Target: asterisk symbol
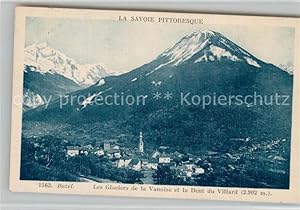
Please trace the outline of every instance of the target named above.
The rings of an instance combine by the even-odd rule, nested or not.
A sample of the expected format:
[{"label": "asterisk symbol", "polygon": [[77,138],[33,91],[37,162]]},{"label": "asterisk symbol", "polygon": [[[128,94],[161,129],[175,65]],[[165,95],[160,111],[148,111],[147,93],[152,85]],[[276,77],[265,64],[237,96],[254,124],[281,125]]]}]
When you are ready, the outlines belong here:
[{"label": "asterisk symbol", "polygon": [[155,81],[150,82],[156,87],[160,86],[162,82],[160,81],[157,82]]},{"label": "asterisk symbol", "polygon": [[171,99],[172,99],[172,92],[171,94],[168,90],[168,92],[164,94],[164,98],[168,100]]},{"label": "asterisk symbol", "polygon": [[153,98],[157,100],[161,98],[161,93],[157,92],[153,94]]}]

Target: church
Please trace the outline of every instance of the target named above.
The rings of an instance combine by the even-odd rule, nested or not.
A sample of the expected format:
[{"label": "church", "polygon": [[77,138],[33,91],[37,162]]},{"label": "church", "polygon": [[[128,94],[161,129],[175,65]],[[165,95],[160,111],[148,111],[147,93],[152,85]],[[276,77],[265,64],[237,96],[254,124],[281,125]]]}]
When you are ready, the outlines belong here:
[{"label": "church", "polygon": [[140,132],[139,139],[139,145],[138,149],[139,147],[139,152],[144,153],[144,145],[143,136],[142,132]]}]

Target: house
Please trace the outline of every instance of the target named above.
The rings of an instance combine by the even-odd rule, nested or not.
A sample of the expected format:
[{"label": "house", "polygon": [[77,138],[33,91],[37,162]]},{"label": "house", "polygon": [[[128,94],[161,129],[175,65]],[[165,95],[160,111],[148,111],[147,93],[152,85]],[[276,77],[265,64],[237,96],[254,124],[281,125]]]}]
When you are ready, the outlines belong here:
[{"label": "house", "polygon": [[103,147],[104,151],[107,151],[114,148],[113,147],[112,145],[116,145],[118,141],[119,140],[112,139],[108,139],[110,140],[105,140],[103,144]]},{"label": "house", "polygon": [[159,158],[159,163],[164,164],[170,163],[171,161],[170,155],[169,157],[168,155],[164,153],[165,154],[160,155]]},{"label": "house", "polygon": [[80,148],[79,153],[82,155],[88,155],[89,154],[89,150],[85,148]]},{"label": "house", "polygon": [[198,159],[198,157],[194,155],[190,154],[187,156],[189,157],[189,161],[197,161]]},{"label": "house", "polygon": [[103,149],[101,148],[96,148],[92,150],[91,149],[91,153],[92,153],[98,156],[103,156],[105,154]]},{"label": "house", "polygon": [[195,161],[195,165],[199,166],[203,165],[203,160],[200,158],[199,158]]},{"label": "house", "polygon": [[186,176],[188,177],[192,177],[193,173],[193,171],[189,170],[187,171],[186,172]]},{"label": "house", "polygon": [[206,160],[204,160],[202,165],[202,169],[203,167],[206,171],[207,170],[212,167],[211,163]]},{"label": "house", "polygon": [[135,158],[131,160],[129,164],[129,167],[134,170],[136,171],[140,171],[141,169],[141,161],[139,159]]},{"label": "house", "polygon": [[158,168],[158,163],[154,162],[149,162],[147,166],[149,168],[153,170],[157,170]]},{"label": "house", "polygon": [[192,171],[191,171],[185,166],[178,166],[177,169],[177,173],[178,177],[186,178],[187,177],[191,177],[192,175]]},{"label": "house", "polygon": [[215,156],[219,154],[218,152],[213,151],[209,151],[208,150],[207,155],[211,156]]},{"label": "house", "polygon": [[159,151],[155,151],[152,155],[152,158],[156,158],[155,159],[159,157],[161,154]]},{"label": "house", "polygon": [[110,150],[110,142],[104,142],[103,147],[105,152],[106,151]]},{"label": "house", "polygon": [[191,171],[192,171],[195,166],[195,164],[190,162],[186,162],[185,164],[184,162],[184,167],[185,165],[187,169]]},{"label": "house", "polygon": [[149,159],[144,159],[140,160],[142,161],[142,168],[145,169],[157,170],[158,164],[157,160],[153,159],[147,160]]},{"label": "house", "polygon": [[120,146],[118,145],[114,145],[112,148],[115,150],[120,150]]},{"label": "house", "polygon": [[179,166],[178,165],[177,170],[183,172],[188,170],[186,166]]},{"label": "house", "polygon": [[144,158],[142,160],[141,158],[142,166],[143,168],[147,167],[148,163],[149,165],[149,160]]},{"label": "house", "polygon": [[130,162],[131,162],[132,158],[128,157],[129,156],[125,156],[121,158],[117,161],[117,167],[120,168],[124,167],[128,167]]},{"label": "house", "polygon": [[135,153],[133,149],[126,148],[122,148],[122,153],[121,151],[122,156],[126,155],[127,156],[131,156],[135,155]]},{"label": "house", "polygon": [[116,150],[116,152],[114,154],[114,158],[118,159],[121,158],[121,154],[120,150]]},{"label": "house", "polygon": [[183,154],[177,151],[176,151],[171,155],[174,157],[178,157],[179,158],[183,157]]},{"label": "house", "polygon": [[193,173],[193,170],[190,170],[186,168],[184,171],[184,172],[187,178],[188,176],[189,178],[192,177]]},{"label": "house", "polygon": [[67,154],[67,156],[72,157],[79,155],[79,147],[77,146],[67,146],[66,150]]},{"label": "house", "polygon": [[121,157],[121,153],[120,150],[111,149],[107,151],[106,150],[106,154],[109,158],[113,159],[111,158],[120,158]]},{"label": "house", "polygon": [[204,174],[205,172],[205,170],[203,168],[195,166],[193,169],[194,174],[199,175],[200,174]]},{"label": "house", "polygon": [[83,146],[83,148],[87,149],[88,150],[94,149],[92,148],[94,147],[90,144],[88,145]]},{"label": "house", "polygon": [[181,166],[177,166],[177,173],[179,176],[180,177],[189,177],[189,178],[193,176],[194,175],[204,174],[204,172],[205,172],[203,168],[193,165],[193,167],[189,166],[191,165],[186,166],[188,165],[183,165]]},{"label": "house", "polygon": [[168,153],[169,152],[169,148],[171,147],[165,146],[160,146],[158,149],[159,152],[162,153]]}]

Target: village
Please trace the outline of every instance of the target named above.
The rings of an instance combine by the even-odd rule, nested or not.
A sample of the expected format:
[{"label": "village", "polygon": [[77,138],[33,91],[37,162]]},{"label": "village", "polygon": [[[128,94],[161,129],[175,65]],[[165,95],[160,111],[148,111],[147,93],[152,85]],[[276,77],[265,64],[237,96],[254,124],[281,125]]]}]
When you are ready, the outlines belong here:
[{"label": "village", "polygon": [[[124,134],[117,135],[113,138],[109,137],[102,138],[84,139],[84,141],[71,142],[67,139],[56,138],[49,135],[41,138],[34,136],[23,139],[24,150],[23,153],[30,151],[29,155],[25,156],[30,167],[26,166],[26,170],[31,170],[35,171],[33,175],[42,179],[47,175],[46,179],[106,183],[124,183],[172,185],[184,185],[207,186],[212,183],[218,186],[240,186],[245,183],[250,183],[248,186],[273,187],[275,180],[282,180],[284,184],[288,181],[287,177],[288,171],[288,160],[287,158],[289,141],[284,138],[278,138],[262,141],[258,141],[249,137],[231,138],[227,140],[229,147],[223,147],[223,152],[216,148],[204,150],[200,152],[193,147],[188,150],[178,147],[171,146],[164,144],[155,145],[147,140],[149,136],[141,132],[137,135],[130,135],[130,137]],[[254,182],[257,176],[262,177],[260,182]]]},{"label": "village", "polygon": [[161,146],[152,153],[147,155],[144,150],[143,132],[140,132],[138,144],[136,148],[132,149],[121,147],[116,140],[108,140],[103,142],[103,144],[95,147],[90,144],[82,146],[66,146],[66,156],[70,158],[80,155],[95,155],[100,158],[106,157],[113,162],[113,166],[117,168],[125,168],[140,172],[144,175],[143,176],[140,181],[144,184],[153,184],[154,182],[153,175],[159,166],[166,166],[176,172],[176,176],[183,179],[181,180],[193,179],[193,177],[208,173],[213,170],[210,163],[206,161],[202,161],[200,157],[195,156],[191,154],[187,157],[183,154],[177,151],[170,152],[170,148],[167,146]]}]

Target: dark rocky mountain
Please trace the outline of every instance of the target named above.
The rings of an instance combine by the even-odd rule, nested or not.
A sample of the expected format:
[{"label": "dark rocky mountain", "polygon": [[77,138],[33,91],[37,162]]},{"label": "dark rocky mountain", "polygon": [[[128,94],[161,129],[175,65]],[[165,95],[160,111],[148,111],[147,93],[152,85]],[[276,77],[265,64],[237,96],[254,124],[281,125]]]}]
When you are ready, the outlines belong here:
[{"label": "dark rocky mountain", "polygon": [[[275,104],[275,94],[290,96],[287,103],[291,104],[292,94],[293,76],[271,64],[265,63],[217,32],[209,31],[199,31],[186,36],[173,46],[162,53],[154,60],[140,67],[120,76],[113,76],[102,79],[97,84],[70,94],[74,98],[78,98],[79,103],[68,103],[61,106],[58,100],[51,103],[47,109],[42,106],[32,111],[26,112],[24,116],[24,121],[43,121],[51,123],[63,122],[79,126],[83,123],[90,123],[103,122],[115,120],[125,124],[115,126],[125,126],[133,132],[141,130],[151,135],[151,142],[158,144],[165,144],[173,146],[193,146],[212,149],[224,148],[228,139],[238,137],[250,137],[260,141],[271,138],[289,138],[291,125],[291,106],[280,106]],[[181,105],[181,95],[189,94],[188,99],[190,103],[194,94],[201,96],[239,95],[243,98],[256,94],[267,98],[268,102],[272,96],[273,104],[254,105],[254,97],[249,97],[248,103],[237,104],[238,98],[233,99],[233,104],[219,105],[221,104],[205,106],[185,103]],[[97,105],[99,98],[116,94],[125,97],[129,95],[136,97],[140,95],[147,95],[146,105]],[[163,98],[158,100],[152,97],[155,92],[161,93],[162,98],[167,91],[172,93],[172,99],[168,100]]]},{"label": "dark rocky mountain", "polygon": [[23,88],[24,86],[23,101],[23,109],[26,111],[37,107],[45,104],[47,100],[53,101],[66,94],[80,89],[81,87],[73,81],[61,75],[54,73],[49,72],[43,73],[36,70],[36,67],[32,66],[25,65],[24,74],[24,83]]}]

